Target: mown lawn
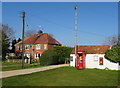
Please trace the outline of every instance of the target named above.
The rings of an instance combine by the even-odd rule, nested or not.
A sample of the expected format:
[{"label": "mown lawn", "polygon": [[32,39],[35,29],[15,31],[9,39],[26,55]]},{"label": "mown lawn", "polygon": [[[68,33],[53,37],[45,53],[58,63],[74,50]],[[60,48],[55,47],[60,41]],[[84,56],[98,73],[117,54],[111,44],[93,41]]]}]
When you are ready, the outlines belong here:
[{"label": "mown lawn", "polygon": [[[0,71],[4,71],[17,70],[22,69],[22,63],[20,62],[13,62],[1,61],[0,64],[1,64]],[[43,67],[43,66],[38,63],[28,64],[24,63],[24,69],[32,68]]]},{"label": "mown lawn", "polygon": [[92,69],[78,70],[73,67],[60,67],[62,68],[58,68],[45,71],[35,73],[24,75],[17,76],[5,78],[2,80],[3,84],[3,86],[117,86],[120,81],[118,83],[118,71],[104,70]]},{"label": "mown lawn", "polygon": [[11,65],[18,65],[22,63],[20,62],[12,62],[2,61],[2,65],[4,66]]}]

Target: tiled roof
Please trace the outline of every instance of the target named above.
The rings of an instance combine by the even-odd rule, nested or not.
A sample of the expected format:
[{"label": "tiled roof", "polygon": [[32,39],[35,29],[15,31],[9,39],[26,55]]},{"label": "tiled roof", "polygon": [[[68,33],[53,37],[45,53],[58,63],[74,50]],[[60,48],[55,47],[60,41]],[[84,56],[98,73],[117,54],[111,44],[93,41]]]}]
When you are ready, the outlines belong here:
[{"label": "tiled roof", "polygon": [[[61,43],[60,43],[55,39],[47,33],[43,33],[39,34],[34,34],[33,36],[25,38],[24,40],[24,44],[32,44],[45,43],[54,44],[61,45]],[[22,44],[22,41],[21,41],[16,44],[16,45],[21,44]]]},{"label": "tiled roof", "polygon": [[[88,53],[89,54],[105,54],[106,50],[110,49],[111,46],[109,45],[80,45],[79,47],[78,45],[78,50],[82,50]],[[75,49],[73,49],[72,53],[75,53]]]}]

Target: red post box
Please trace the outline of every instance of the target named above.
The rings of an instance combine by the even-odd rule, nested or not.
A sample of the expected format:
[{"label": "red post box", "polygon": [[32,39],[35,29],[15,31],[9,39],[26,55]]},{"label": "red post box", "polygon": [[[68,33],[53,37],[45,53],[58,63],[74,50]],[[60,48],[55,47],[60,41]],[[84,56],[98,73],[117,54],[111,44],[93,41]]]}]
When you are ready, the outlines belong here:
[{"label": "red post box", "polygon": [[78,52],[77,50],[76,61],[76,68],[79,69],[85,69],[85,51],[83,51],[79,50]]},{"label": "red post box", "polygon": [[101,56],[99,59],[99,65],[103,65],[103,58]]}]

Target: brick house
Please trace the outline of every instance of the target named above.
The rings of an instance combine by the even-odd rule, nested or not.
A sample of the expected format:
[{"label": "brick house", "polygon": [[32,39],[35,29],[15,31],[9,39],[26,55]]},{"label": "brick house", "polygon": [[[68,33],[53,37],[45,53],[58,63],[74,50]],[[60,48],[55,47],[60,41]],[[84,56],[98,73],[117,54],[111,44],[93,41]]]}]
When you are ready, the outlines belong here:
[{"label": "brick house", "polygon": [[[30,57],[30,55],[31,55],[33,59],[39,59],[39,58],[44,51],[48,50],[53,48],[53,46],[59,46],[63,45],[60,43],[55,39],[47,33],[43,33],[40,29],[38,32],[38,34],[34,34],[33,36],[27,37],[24,39],[24,55],[27,55],[25,56]],[[15,44],[15,53],[16,55],[21,54],[22,54],[22,41],[21,41]]]}]

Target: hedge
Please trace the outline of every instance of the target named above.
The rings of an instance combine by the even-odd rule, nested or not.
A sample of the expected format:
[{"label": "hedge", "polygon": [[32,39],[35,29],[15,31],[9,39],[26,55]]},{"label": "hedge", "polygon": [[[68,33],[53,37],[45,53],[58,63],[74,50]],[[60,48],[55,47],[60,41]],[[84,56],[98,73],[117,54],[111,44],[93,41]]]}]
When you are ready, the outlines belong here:
[{"label": "hedge", "polygon": [[113,62],[119,63],[120,65],[120,46],[117,46],[113,47],[111,49],[107,50],[105,54],[105,58]]},{"label": "hedge", "polygon": [[58,60],[57,54],[56,54],[54,50],[48,50],[46,51],[41,55],[40,60],[40,64],[43,65],[54,65],[59,63]]},{"label": "hedge", "polygon": [[70,55],[73,49],[72,47],[60,46],[57,46],[53,47],[54,52],[55,51],[59,58],[59,64],[61,64],[65,63],[65,64],[69,62],[68,60],[70,60],[67,58],[70,58]]},{"label": "hedge", "polygon": [[[18,56],[8,56],[7,59],[22,59],[22,56],[20,55]],[[30,59],[26,56],[24,56],[24,59]]]},{"label": "hedge", "polygon": [[68,63],[69,62],[70,54],[71,53],[73,48],[69,47],[61,46],[55,46],[55,48],[54,46],[52,50],[48,50],[44,52],[40,58],[40,64],[43,65],[47,65],[60,64]]}]

